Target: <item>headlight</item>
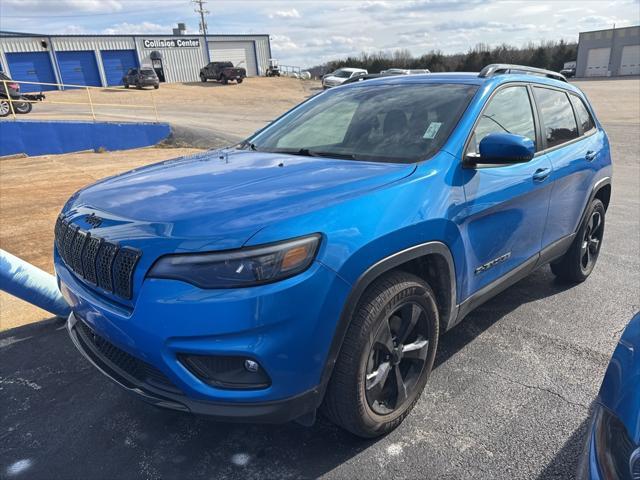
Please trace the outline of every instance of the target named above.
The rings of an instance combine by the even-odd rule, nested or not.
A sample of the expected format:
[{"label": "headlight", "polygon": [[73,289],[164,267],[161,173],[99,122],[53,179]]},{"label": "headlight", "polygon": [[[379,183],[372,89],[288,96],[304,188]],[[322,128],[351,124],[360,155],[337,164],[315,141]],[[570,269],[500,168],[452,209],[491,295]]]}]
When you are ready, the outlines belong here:
[{"label": "headlight", "polygon": [[148,273],[147,277],[181,280],[202,288],[211,289],[234,288],[252,286],[278,281],[295,275],[307,269],[313,261],[317,252],[321,236],[315,234],[308,236],[257,247],[244,248],[232,251],[212,253],[174,254],[164,256],[157,260]]},{"label": "headlight", "polygon": [[[602,478],[630,478],[630,474],[636,466],[637,458],[634,457],[634,445],[623,423],[609,410],[605,407],[599,406],[595,412],[594,424],[593,428],[594,432],[594,447],[598,462]],[[637,480],[638,476],[631,476],[633,480]]]}]

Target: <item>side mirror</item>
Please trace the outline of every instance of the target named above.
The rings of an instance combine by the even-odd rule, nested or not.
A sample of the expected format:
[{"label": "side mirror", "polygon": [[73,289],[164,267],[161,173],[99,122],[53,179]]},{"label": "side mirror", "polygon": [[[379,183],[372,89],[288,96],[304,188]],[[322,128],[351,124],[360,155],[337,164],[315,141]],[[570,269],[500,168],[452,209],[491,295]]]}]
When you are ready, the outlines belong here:
[{"label": "side mirror", "polygon": [[492,164],[514,164],[527,162],[533,158],[535,154],[535,142],[529,138],[518,135],[506,133],[492,133],[483,138],[479,145],[479,158],[474,158],[475,163]]}]

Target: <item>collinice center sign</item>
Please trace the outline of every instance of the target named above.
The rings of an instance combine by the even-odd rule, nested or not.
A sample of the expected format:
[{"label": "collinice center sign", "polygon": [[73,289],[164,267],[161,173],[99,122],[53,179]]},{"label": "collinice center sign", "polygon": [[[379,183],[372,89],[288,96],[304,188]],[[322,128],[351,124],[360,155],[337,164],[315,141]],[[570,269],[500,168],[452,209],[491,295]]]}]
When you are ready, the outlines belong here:
[{"label": "collinice center sign", "polygon": [[144,48],[181,48],[196,47],[200,47],[200,40],[191,38],[192,39],[144,39]]}]

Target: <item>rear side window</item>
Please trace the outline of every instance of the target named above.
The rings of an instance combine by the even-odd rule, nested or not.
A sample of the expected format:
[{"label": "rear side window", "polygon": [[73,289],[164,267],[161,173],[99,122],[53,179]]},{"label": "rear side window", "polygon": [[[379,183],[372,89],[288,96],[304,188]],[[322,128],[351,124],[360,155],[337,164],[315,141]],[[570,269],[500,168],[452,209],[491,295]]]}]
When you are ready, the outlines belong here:
[{"label": "rear side window", "polygon": [[557,146],[578,137],[578,130],[573,110],[569,101],[567,94],[561,91],[546,88],[534,87],[535,97],[537,103],[540,111],[544,128],[543,134],[546,138],[548,148]]},{"label": "rear side window", "polygon": [[582,133],[585,134],[595,128],[595,123],[589,111],[584,103],[582,99],[574,95],[570,95],[571,100],[574,106],[578,121],[581,127]]},{"label": "rear side window", "polygon": [[475,129],[466,154],[479,153],[479,144],[483,138],[492,133],[510,133],[526,137],[536,142],[535,127],[531,104],[526,86],[515,86],[502,89],[495,94],[484,111]]}]

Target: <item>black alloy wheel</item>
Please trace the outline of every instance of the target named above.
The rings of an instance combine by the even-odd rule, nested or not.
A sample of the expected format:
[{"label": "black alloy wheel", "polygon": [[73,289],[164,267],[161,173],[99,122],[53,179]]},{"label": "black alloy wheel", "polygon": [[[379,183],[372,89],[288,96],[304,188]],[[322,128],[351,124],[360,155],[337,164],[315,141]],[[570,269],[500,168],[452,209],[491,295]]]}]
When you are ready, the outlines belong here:
[{"label": "black alloy wheel", "polygon": [[369,407],[378,415],[386,415],[403,406],[413,393],[424,369],[429,351],[429,329],[426,310],[418,303],[409,301],[396,308],[380,325],[373,344],[370,350],[366,370],[365,394]]},{"label": "black alloy wheel", "polygon": [[603,202],[596,197],[590,204],[585,218],[578,231],[570,248],[563,256],[551,263],[551,271],[561,280],[572,282],[582,282],[586,280],[594,268],[602,246],[605,226],[605,208]]},{"label": "black alloy wheel", "polygon": [[328,385],[321,410],[333,422],[360,437],[369,438],[381,436],[396,428],[412,410],[427,382],[434,363],[439,333],[439,315],[436,297],[429,285],[421,278],[408,272],[397,270],[386,273],[372,282],[367,288],[355,308]]},{"label": "black alloy wheel", "polygon": [[589,219],[585,230],[581,248],[581,257],[580,261],[582,269],[585,271],[591,271],[598,257],[603,238],[604,226],[603,218],[599,210],[593,210]]}]

